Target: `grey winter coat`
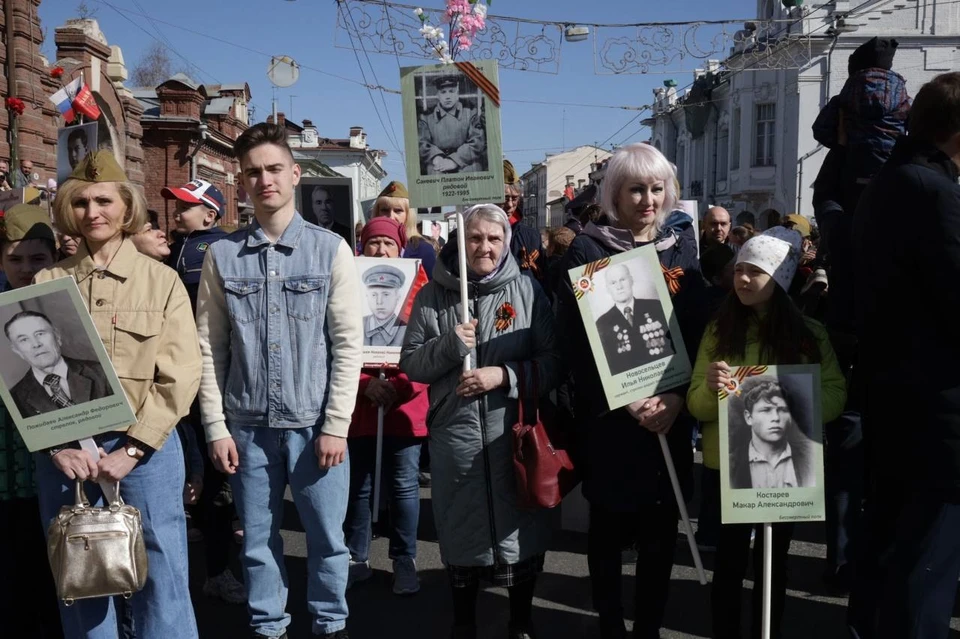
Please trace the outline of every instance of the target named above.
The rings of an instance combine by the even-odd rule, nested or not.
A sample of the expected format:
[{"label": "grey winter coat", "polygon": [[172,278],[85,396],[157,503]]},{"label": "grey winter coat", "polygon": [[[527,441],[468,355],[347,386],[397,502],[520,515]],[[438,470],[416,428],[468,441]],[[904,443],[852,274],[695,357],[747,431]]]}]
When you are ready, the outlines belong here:
[{"label": "grey winter coat", "polygon": [[[461,314],[456,244],[448,243],[436,263],[433,280],[418,293],[406,333],[400,365],[412,381],[429,384],[430,409],[428,413],[433,505],[442,559],[448,565],[471,567],[518,563],[546,552],[550,532],[549,511],[518,509],[513,461],[512,427],[518,420],[519,372],[524,367],[527,387],[532,392],[532,362],[537,362],[540,371],[539,396],[545,395],[561,381],[561,359],[555,339],[554,319],[548,299],[533,279],[521,274],[513,256],[508,256],[500,272],[490,282],[470,282],[471,317],[478,319],[477,346],[470,354],[475,367],[506,366],[510,387],[493,390],[480,397],[465,398],[455,395],[467,349],[455,333]],[[505,304],[512,306],[516,316],[505,326],[497,327],[495,317]]]}]

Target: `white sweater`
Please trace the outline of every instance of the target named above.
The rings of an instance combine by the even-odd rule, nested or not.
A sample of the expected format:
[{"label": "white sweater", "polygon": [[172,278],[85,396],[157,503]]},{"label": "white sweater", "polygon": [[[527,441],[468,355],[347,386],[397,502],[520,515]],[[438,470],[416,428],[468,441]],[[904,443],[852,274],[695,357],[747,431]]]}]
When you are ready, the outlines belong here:
[{"label": "white sweater", "polygon": [[[339,437],[347,436],[355,404],[362,362],[362,345],[363,341],[361,287],[352,252],[345,242],[341,242],[332,264],[330,285],[326,316],[326,324],[331,340],[332,362],[328,377],[330,388],[324,423],[321,428],[322,433]],[[196,320],[203,365],[199,393],[199,402],[207,443],[232,436],[226,426],[223,404],[223,393],[229,369],[231,327],[221,278],[213,258],[208,254],[204,261],[198,294],[198,307]]]}]

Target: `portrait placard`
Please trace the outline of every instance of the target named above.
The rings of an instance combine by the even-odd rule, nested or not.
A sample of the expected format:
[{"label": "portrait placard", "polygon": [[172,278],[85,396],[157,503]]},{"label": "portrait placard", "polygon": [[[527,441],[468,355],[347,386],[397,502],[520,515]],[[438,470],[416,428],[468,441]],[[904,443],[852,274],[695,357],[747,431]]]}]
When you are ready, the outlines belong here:
[{"label": "portrait placard", "polygon": [[719,393],[721,504],[721,516],[723,524],[744,523],[770,523],[794,521],[821,521],[825,517],[820,370],[819,364],[796,366],[745,366],[733,369],[731,384]]},{"label": "portrait placard", "polygon": [[58,130],[57,162],[57,181],[60,185],[68,178],[79,163],[85,158],[87,154],[98,150],[98,125],[96,121],[84,124],[62,128]]},{"label": "portrait placard", "polygon": [[37,451],[134,424],[136,418],[90,316],[84,306],[74,278],[66,277],[0,294],[0,321],[4,328],[2,348],[9,352],[0,359],[0,396],[29,450]]},{"label": "portrait placard", "polygon": [[569,270],[569,274],[609,407],[612,410],[687,383],[691,377],[691,367],[655,248],[650,245]]},{"label": "portrait placard", "polygon": [[401,68],[401,87],[408,188],[412,207],[428,207],[448,205],[463,205],[502,201],[504,193],[497,62],[488,60],[468,63],[469,75],[456,65],[434,65]]},{"label": "portrait placard", "polygon": [[310,177],[301,179],[297,189],[297,207],[306,221],[329,230],[344,238],[350,247],[354,247],[356,242],[353,214],[352,180],[346,177]]},{"label": "portrait placard", "polygon": [[355,261],[363,291],[362,321],[364,334],[363,349],[364,367],[395,366],[399,364],[401,350],[413,300],[421,284],[417,281],[421,262],[415,259],[358,257]]}]

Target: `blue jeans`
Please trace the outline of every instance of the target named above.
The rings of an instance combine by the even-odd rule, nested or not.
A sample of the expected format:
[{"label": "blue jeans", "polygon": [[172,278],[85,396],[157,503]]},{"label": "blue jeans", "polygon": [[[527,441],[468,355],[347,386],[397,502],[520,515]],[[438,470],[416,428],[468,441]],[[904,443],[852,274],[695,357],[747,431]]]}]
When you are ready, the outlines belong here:
[{"label": "blue jeans", "polygon": [[285,429],[264,427],[234,426],[230,428],[240,459],[239,470],[230,477],[236,505],[244,528],[244,542],[241,556],[252,626],[258,634],[273,638],[283,634],[292,619],[285,611],[288,587],[280,528],[283,517],[284,488],[289,484],[295,505],[306,534],[307,554],[307,610],[313,617],[313,632],[317,634],[331,633],[345,628],[348,610],[345,594],[349,567],[349,553],[343,539],[343,524],[346,512],[349,486],[349,461],[328,470],[320,470],[314,444],[320,433],[319,427]]},{"label": "blue jeans", "polygon": [[[128,601],[135,622],[137,638],[143,639],[198,638],[198,633],[188,586],[188,557],[185,520],[182,498],[182,487],[185,477],[182,448],[178,437],[174,433],[161,449],[148,453],[120,484],[121,496],[126,503],[138,508],[141,512],[148,562],[148,575],[145,587]],[[60,606],[65,638],[70,639],[114,639],[119,635],[117,613],[112,597],[76,601],[71,607]],[[48,455],[39,452],[35,457],[37,470],[36,479],[39,491],[41,517],[45,530],[61,506],[74,503],[74,485],[53,464]],[[124,445],[127,435],[118,433],[97,438],[98,444],[108,452]],[[87,481],[84,487],[90,501],[102,504],[102,495],[98,485]]]},{"label": "blue jeans", "polygon": [[[390,522],[391,526],[389,555],[392,560],[401,557],[416,558],[416,545],[419,514],[419,462],[422,438],[385,436],[383,440],[382,483],[390,492]],[[349,440],[351,468],[350,499],[344,531],[351,558],[356,561],[368,561],[372,531],[372,512],[376,446],[376,437],[358,437]],[[381,503],[388,496],[381,491]]]}]

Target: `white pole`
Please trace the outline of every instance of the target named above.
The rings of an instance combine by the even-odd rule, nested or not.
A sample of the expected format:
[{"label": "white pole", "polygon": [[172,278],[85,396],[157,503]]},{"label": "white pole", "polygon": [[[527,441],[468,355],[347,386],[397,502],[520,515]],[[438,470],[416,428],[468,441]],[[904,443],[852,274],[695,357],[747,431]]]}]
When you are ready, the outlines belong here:
[{"label": "white pole", "polygon": [[762,593],[763,597],[762,606],[762,639],[770,639],[771,633],[772,577],[772,523],[763,523],[763,587]]},{"label": "white pole", "polygon": [[[458,210],[456,214],[457,228],[458,254],[460,279],[461,307],[461,323],[465,324],[470,321],[470,317],[467,274],[465,236],[464,220],[462,211]],[[469,353],[464,360],[463,368],[464,372],[471,370],[471,359]]]},{"label": "white pole", "polygon": [[706,585],[707,581],[701,558],[695,540],[689,517],[667,440],[665,434],[658,434],[658,437],[670,479],[681,516],[690,550],[692,555],[701,585]]},{"label": "white pole", "polygon": [[[372,522],[375,523],[379,522],[382,463],[383,431],[384,429],[384,407],[379,405],[378,410],[377,432],[376,441],[375,472],[374,481]],[[379,377],[380,381],[385,379],[385,370],[381,367]]]}]

